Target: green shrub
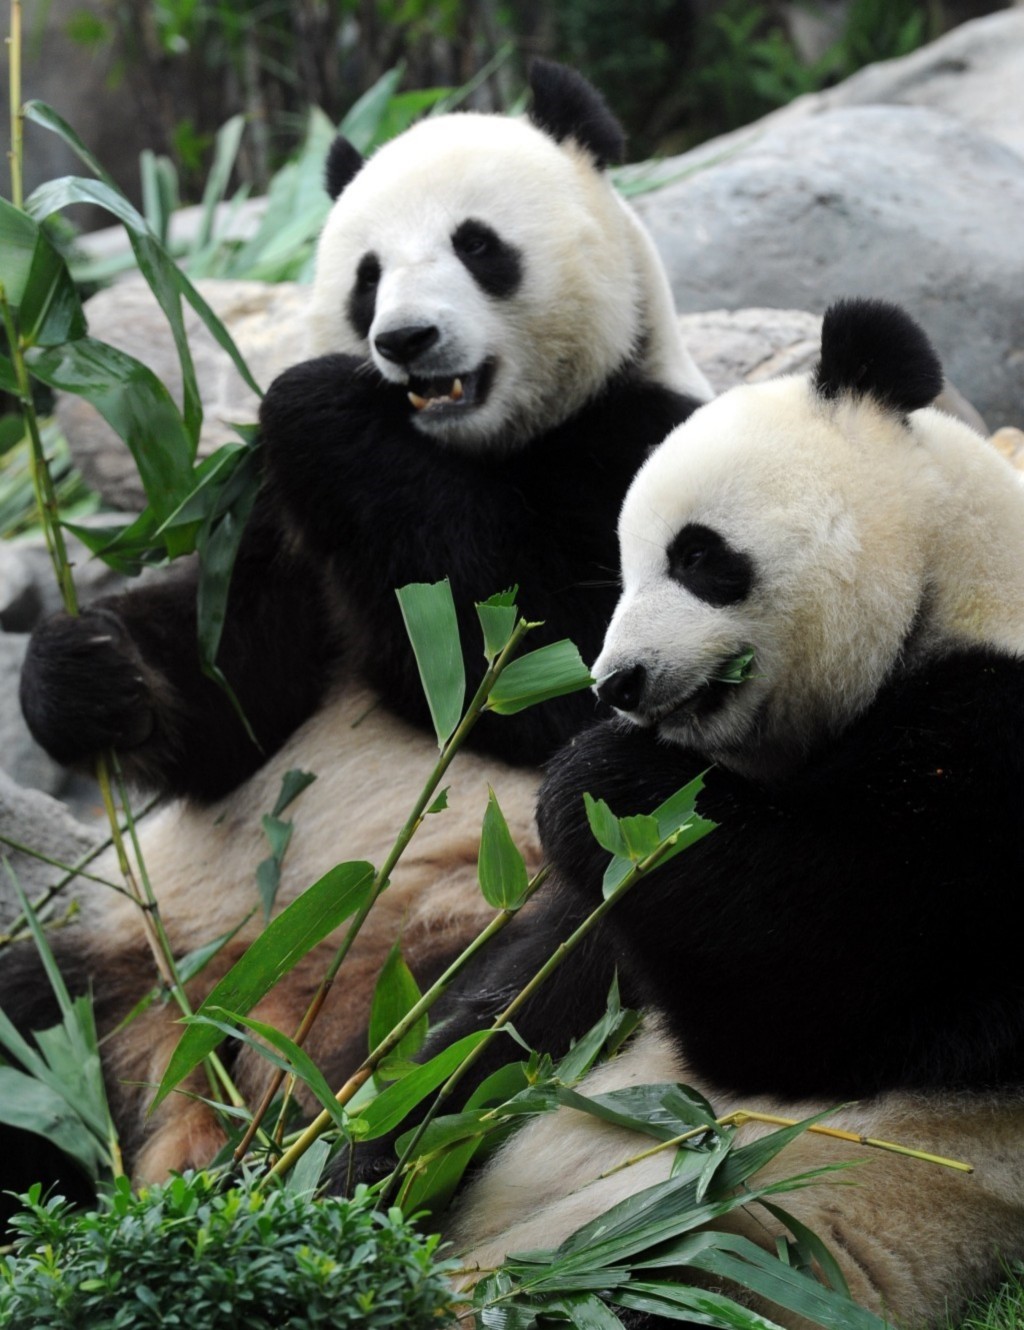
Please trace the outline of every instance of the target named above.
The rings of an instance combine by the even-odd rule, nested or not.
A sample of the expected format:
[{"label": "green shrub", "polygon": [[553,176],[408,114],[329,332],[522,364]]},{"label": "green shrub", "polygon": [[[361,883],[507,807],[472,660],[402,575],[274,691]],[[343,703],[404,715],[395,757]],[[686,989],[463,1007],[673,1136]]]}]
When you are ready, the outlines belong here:
[{"label": "green shrub", "polygon": [[14,1253],[0,1265],[0,1325],[26,1330],[135,1330],[142,1327],[185,1328],[189,1330],[310,1330],[314,1327],[417,1330],[438,1325],[453,1298],[444,1273],[452,1265],[435,1260],[436,1237],[421,1238],[397,1209],[377,1213],[363,1188],[350,1200],[314,1200],[306,1193],[271,1186],[259,1191],[248,1181],[221,1192],[210,1173],[186,1174],[134,1196],[123,1177],[97,1210],[76,1214],[59,1198],[43,1203],[37,1186],[23,1198],[25,1209],[13,1223],[19,1234]]}]

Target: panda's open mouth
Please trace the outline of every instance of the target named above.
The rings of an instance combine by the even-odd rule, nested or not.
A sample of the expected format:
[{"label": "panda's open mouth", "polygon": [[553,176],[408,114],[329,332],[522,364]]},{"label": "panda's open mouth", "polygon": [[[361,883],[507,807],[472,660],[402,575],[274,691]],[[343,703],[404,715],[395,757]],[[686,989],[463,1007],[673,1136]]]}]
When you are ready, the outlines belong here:
[{"label": "panda's open mouth", "polygon": [[411,375],[408,381],[408,398],[415,410],[432,416],[470,410],[481,407],[486,400],[494,377],[494,362],[488,359],[479,368],[454,376],[423,376]]}]

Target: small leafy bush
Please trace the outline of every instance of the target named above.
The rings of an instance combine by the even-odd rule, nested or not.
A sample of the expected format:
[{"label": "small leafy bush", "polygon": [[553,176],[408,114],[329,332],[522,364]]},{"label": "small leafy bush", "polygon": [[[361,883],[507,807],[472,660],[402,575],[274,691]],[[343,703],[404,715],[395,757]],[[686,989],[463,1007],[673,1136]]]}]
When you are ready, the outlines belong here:
[{"label": "small leafy bush", "polygon": [[96,1211],[74,1214],[60,1197],[44,1202],[37,1186],[22,1198],[25,1208],[12,1223],[19,1233],[14,1253],[0,1265],[0,1326],[54,1330],[135,1330],[144,1327],[186,1327],[190,1330],[311,1330],[315,1327],[418,1330],[440,1325],[453,1296],[444,1274],[454,1263],[435,1260],[437,1237],[421,1237],[397,1209],[377,1213],[364,1187],[350,1200],[313,1200],[309,1193],[277,1187],[258,1189],[249,1182],[221,1192],[210,1173],[188,1173],[134,1196],[123,1177]]}]

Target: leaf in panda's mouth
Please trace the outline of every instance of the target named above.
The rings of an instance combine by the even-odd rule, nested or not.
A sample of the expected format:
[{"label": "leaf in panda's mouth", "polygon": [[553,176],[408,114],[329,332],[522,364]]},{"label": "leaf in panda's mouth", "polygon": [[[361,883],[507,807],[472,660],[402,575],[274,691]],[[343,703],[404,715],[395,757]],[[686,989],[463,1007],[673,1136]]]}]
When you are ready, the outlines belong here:
[{"label": "leaf in panda's mouth", "polygon": [[411,376],[408,382],[408,399],[417,412],[436,412],[463,411],[482,405],[486,397],[492,376],[492,362],[486,362],[478,369],[454,377],[429,376]]}]

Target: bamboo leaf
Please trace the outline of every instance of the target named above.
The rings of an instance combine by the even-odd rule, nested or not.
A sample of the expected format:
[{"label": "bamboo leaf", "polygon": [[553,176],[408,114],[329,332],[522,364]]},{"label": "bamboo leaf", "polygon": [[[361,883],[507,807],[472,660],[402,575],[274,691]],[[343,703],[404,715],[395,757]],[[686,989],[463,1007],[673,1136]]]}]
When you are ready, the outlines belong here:
[{"label": "bamboo leaf", "polygon": [[17,320],[22,341],[28,345],[54,345],[82,336],[86,327],[79,296],[63,259],[38,223],[5,200],[0,198],[0,283]]},{"label": "bamboo leaf", "polygon": [[[386,1038],[419,1000],[422,995],[413,974],[405,962],[397,942],[391,949],[379,974],[373,996],[369,1027],[369,1047],[371,1052]],[[394,1048],[389,1056],[399,1058],[412,1058],[424,1042],[428,1029],[428,1019],[425,1013]]]},{"label": "bamboo leaf", "polygon": [[[301,958],[364,903],[372,890],[374,870],[368,863],[352,862],[336,866],[310,887],[273,920],[226,975],[214,987],[196,1014],[207,1014],[214,1006],[244,1016]],[[153,1108],[215,1048],[220,1039],[218,1031],[195,1024],[186,1029],[174,1051],[153,1103]]]},{"label": "bamboo leaf", "polygon": [[656,1319],[660,1317],[682,1321],[688,1324],[727,1327],[733,1330],[781,1330],[777,1323],[717,1292],[696,1288],[676,1282],[634,1281],[616,1291],[613,1296],[616,1304],[628,1309],[645,1312]]},{"label": "bamboo leaf", "polygon": [[[335,1097],[326,1079],[307,1052],[277,1028],[264,1022],[210,1006],[204,1014],[185,1019],[185,1024],[211,1024],[223,1034],[240,1039],[287,1072],[292,1072],[310,1091],[340,1129],[348,1130],[348,1115]],[[258,1035],[260,1039],[253,1039],[235,1029],[236,1024]],[[280,1054],[280,1058],[273,1058],[265,1044]]]},{"label": "bamboo leaf", "polygon": [[506,645],[516,625],[518,613],[515,601],[519,588],[515,586],[507,591],[499,593],[476,605],[476,610],[484,636],[484,652],[486,660],[491,663]]},{"label": "bamboo leaf", "polygon": [[628,859],[628,848],[617,817],[613,813],[607,803],[601,799],[595,799],[587,792],[583,796],[586,814],[591,831],[600,846],[618,857]]},{"label": "bamboo leaf", "polygon": [[272,816],[279,817],[296,798],[310,785],[318,778],[315,773],[297,769],[291,769],[285,773],[282,780],[281,789],[272,811]]},{"label": "bamboo leaf", "polygon": [[487,705],[489,709],[504,715],[512,714],[544,701],[589,687],[594,681],[573,643],[566,639],[540,648],[512,661],[499,677],[490,693]]},{"label": "bamboo leaf", "polygon": [[408,635],[411,642],[436,733],[439,747],[443,747],[459,723],[465,699],[465,674],[455,607],[449,583],[446,578],[443,582],[409,584],[396,592]]},{"label": "bamboo leaf", "polygon": [[171,515],[192,488],[191,446],[180,416],[165,387],[145,365],[117,349],[87,336],[57,347],[29,349],[26,358],[32,373],[50,386],[83,397],[93,405],[130,448],[154,515],[160,520]]},{"label": "bamboo leaf", "polygon": [[370,1103],[360,1109],[360,1115],[368,1125],[367,1138],[383,1135],[398,1126],[408,1113],[428,1095],[438,1088],[487,1035],[489,1031],[478,1031],[464,1037],[412,1071],[400,1080],[390,1085]]},{"label": "bamboo leaf", "polygon": [[624,1330],[622,1321],[606,1303],[594,1293],[580,1293],[553,1300],[550,1304],[550,1311],[559,1312],[578,1330]]},{"label": "bamboo leaf", "polygon": [[515,910],[521,903],[529,883],[529,875],[524,858],[515,844],[493,790],[489,787],[488,802],[483,821],[478,859],[478,878],[482,894],[488,903],[498,909]]},{"label": "bamboo leaf", "polygon": [[[9,358],[4,355],[0,355],[0,390],[17,396],[19,392],[19,387],[13,365]],[[19,428],[23,431],[23,426]]]},{"label": "bamboo leaf", "polygon": [[9,1066],[0,1066],[0,1123],[37,1135],[57,1146],[62,1152],[78,1162],[90,1177],[96,1179],[107,1161],[94,1135],[87,1130],[80,1116],[63,1095],[34,1077]]}]

